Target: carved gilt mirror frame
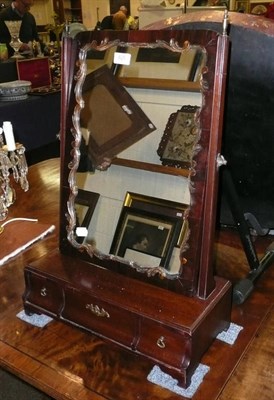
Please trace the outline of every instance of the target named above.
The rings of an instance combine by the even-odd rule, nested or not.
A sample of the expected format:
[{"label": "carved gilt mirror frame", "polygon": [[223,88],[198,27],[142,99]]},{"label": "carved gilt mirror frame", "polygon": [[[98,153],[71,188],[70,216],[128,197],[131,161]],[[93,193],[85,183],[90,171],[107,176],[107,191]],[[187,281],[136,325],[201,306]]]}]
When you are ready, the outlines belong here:
[{"label": "carved gilt mirror frame", "polygon": [[[205,298],[211,293],[215,286],[212,257],[214,237],[218,178],[218,169],[222,162],[220,154],[228,44],[226,33],[220,35],[212,31],[198,30],[163,31],[102,31],[80,32],[75,39],[66,36],[63,41],[63,52],[61,140],[61,201],[60,224],[60,251],[65,254],[90,261],[91,268],[103,267],[128,276],[179,293]],[[196,45],[205,56],[206,62],[202,69],[199,82],[202,99],[201,109],[197,113],[198,136],[190,168],[180,171],[176,168],[161,166],[155,167],[156,172],[187,176],[189,180],[189,188],[191,196],[190,204],[184,215],[188,228],[188,233],[181,244],[179,273],[171,278],[166,270],[159,266],[150,268],[142,267],[140,272],[139,266],[120,257],[102,253],[91,245],[77,241],[75,235],[77,220],[75,210],[75,200],[78,190],[76,176],[81,156],[81,145],[82,135],[80,123],[81,110],[85,107],[82,90],[87,74],[87,54],[89,50],[104,51],[114,46],[124,49],[165,47],[174,52],[182,53]],[[112,163],[134,168],[143,168],[139,163],[122,160],[112,154],[107,164],[103,163],[94,166],[98,169],[111,168]],[[142,79],[142,85],[146,86],[146,79]]]}]

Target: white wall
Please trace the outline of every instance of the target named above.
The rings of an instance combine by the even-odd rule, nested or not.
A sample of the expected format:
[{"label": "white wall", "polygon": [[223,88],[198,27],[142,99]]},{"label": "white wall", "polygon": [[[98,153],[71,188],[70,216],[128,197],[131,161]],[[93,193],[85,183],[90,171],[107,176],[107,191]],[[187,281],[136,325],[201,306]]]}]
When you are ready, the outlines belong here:
[{"label": "white wall", "polygon": [[97,20],[97,10],[98,8],[99,18],[100,22],[104,16],[109,15],[110,11],[109,10],[109,0],[82,0],[82,6],[83,22],[87,29],[92,29],[96,26]]},{"label": "white wall", "polygon": [[34,16],[36,20],[37,25],[45,25],[53,22],[52,15],[53,17],[53,7],[52,0],[35,0],[34,4],[31,9],[31,12]]}]

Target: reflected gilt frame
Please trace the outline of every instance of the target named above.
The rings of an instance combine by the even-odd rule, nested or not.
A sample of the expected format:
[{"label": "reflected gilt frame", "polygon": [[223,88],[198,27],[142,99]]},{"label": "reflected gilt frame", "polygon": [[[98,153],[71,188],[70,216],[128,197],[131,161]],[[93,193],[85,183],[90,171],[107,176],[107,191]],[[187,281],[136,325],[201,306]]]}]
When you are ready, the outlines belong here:
[{"label": "reflected gilt frame", "polygon": [[199,113],[200,107],[188,105],[183,107],[175,113],[171,114],[168,121],[163,135],[156,153],[159,155],[163,165],[167,166],[171,166],[179,168],[191,168],[193,160],[194,151],[197,151],[197,143],[199,139]]},{"label": "reflected gilt frame", "polygon": [[[134,249],[134,243],[138,242],[138,237],[142,235],[148,238],[149,246],[147,251],[143,251],[141,252],[159,259],[159,264],[154,264],[151,268],[159,265],[168,270],[168,265],[172,252],[173,248],[175,245],[181,229],[182,221],[178,219],[170,217],[164,217],[161,215],[131,208],[123,207],[116,230],[112,245],[109,253],[123,258],[127,249]],[[132,260],[138,262],[137,258]],[[150,265],[145,265],[146,267]]]},{"label": "reflected gilt frame", "polygon": [[[123,206],[111,246],[110,253],[124,258],[127,249],[132,249],[132,245],[137,236],[144,234],[149,237],[152,237],[151,232],[154,231],[154,237],[157,237],[156,246],[160,246],[160,250],[154,246],[150,246],[151,250],[147,254],[159,259],[159,265],[168,270],[170,258],[175,247],[181,247],[186,242],[188,233],[187,222],[185,218],[185,214],[188,208],[188,205],[168,200],[131,192],[127,192],[125,198]],[[158,231],[166,229],[166,236]],[[178,266],[180,261],[178,258]],[[137,259],[132,260],[137,262]]]}]

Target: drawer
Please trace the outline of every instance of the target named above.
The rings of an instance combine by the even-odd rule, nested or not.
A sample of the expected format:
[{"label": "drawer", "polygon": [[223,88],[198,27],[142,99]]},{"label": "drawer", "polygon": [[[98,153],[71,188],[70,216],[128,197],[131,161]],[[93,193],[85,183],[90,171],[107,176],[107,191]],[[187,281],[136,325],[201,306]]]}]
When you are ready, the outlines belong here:
[{"label": "drawer", "polygon": [[181,332],[158,322],[146,319],[143,319],[140,327],[140,338],[138,342],[137,349],[138,352],[143,353],[157,361],[168,364],[174,367],[181,369],[183,364],[189,360],[183,358],[191,352],[191,341],[189,336],[187,333]]},{"label": "drawer", "polygon": [[65,291],[65,306],[62,314],[62,318],[72,322],[95,333],[102,335],[107,338],[114,340],[126,346],[131,348],[135,337],[136,316],[133,314],[110,304],[86,293],[80,292],[72,288],[67,288]]},{"label": "drawer", "polygon": [[24,297],[24,302],[27,303],[33,304],[54,314],[58,315],[63,305],[63,292],[62,288],[54,282],[45,277],[30,272],[26,272],[27,288]]}]

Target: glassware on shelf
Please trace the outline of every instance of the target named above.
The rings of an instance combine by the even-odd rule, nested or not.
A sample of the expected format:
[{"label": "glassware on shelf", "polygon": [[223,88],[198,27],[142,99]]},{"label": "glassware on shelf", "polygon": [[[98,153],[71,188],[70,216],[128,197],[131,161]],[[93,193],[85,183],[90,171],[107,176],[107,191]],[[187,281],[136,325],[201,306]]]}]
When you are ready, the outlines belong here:
[{"label": "glassware on shelf", "polygon": [[19,51],[22,45],[19,35],[22,22],[21,20],[17,20],[13,21],[5,21],[5,23],[8,29],[11,36],[10,46],[14,49],[14,53],[12,57],[10,58],[20,58],[24,57],[20,55]]}]

